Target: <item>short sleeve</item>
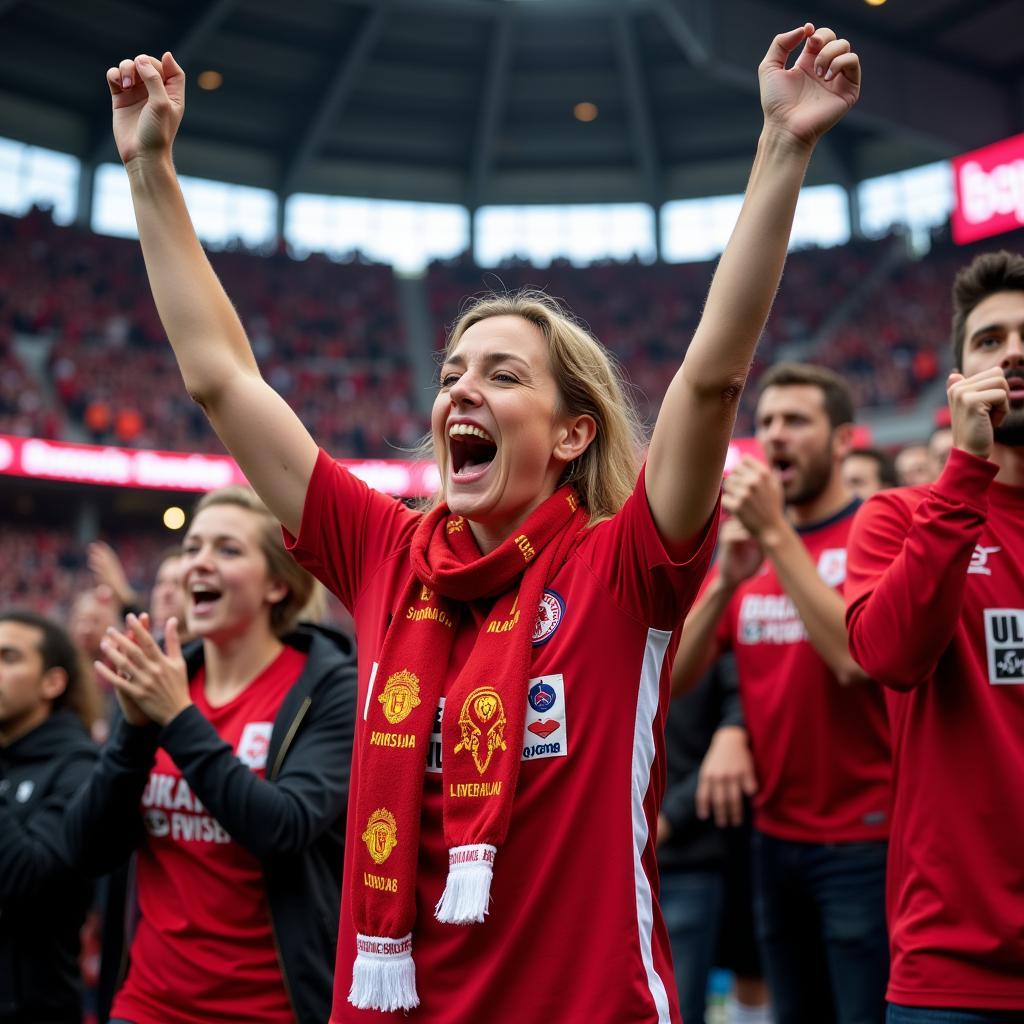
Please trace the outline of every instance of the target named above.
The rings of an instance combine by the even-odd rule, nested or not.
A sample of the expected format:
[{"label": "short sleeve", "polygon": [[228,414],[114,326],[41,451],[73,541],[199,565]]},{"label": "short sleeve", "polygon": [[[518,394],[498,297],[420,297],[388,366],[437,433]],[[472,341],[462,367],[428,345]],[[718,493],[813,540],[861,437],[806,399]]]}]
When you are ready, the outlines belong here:
[{"label": "short sleeve", "polygon": [[371,489],[321,449],[306,494],[298,536],[283,530],[285,545],[298,562],[325,585],[351,611],[365,585],[382,562],[408,544],[420,516],[398,500]]},{"label": "short sleeve", "polygon": [[671,551],[666,546],[653,519],[646,494],[645,471],[641,470],[633,492],[617,515],[595,526],[580,548],[579,554],[624,610],[653,628],[671,630],[677,627],[692,604],[708,569],[716,543],[720,509],[717,503],[702,531],[680,549]]}]

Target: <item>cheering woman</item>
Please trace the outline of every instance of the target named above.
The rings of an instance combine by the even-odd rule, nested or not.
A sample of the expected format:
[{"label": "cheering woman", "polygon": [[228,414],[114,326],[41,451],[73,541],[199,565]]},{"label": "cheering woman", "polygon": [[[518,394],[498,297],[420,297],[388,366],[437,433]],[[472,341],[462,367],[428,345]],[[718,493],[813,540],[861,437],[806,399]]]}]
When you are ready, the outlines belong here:
[{"label": "cheering woman", "polygon": [[358,626],[359,694],[332,1022],[385,1021],[398,1009],[417,1022],[678,1022],[668,943],[656,903],[655,826],[661,791],[667,653],[705,572],[714,541],[720,480],[740,394],[782,270],[797,196],[815,142],[856,102],[860,77],[858,57],[831,31],[808,24],[775,37],[759,71],[765,121],[741,215],[715,275],[700,325],[666,394],[642,469],[634,417],[605,350],[555,303],[537,294],[489,296],[472,305],[454,327],[444,353],[430,430],[442,485],[433,508],[419,513],[367,488],[318,448],[294,412],[262,379],[241,324],[195,238],[172,165],[171,146],[184,110],[184,74],[170,53],[125,60],[108,72],[117,145],[129,176],[144,257],[156,302],[188,390],[283,527],[293,554],[347,604]]},{"label": "cheering woman", "polygon": [[111,1009],[111,1021],[135,1024],[206,1024],[237,1021],[322,1024],[329,1011],[343,853],[349,758],[355,714],[354,656],[347,639],[296,623],[315,583],[284,550],[278,524],[249,488],[234,487],[212,492],[200,501],[183,545],[182,565],[188,631],[202,642],[181,651],[177,619],[168,619],[164,652],[149,632],[148,617],[129,616],[127,633],[109,630],[95,671],[114,688],[125,715],[106,746],[96,773],[66,812],[66,834],[75,859],[95,872],[107,871],[133,853],[138,916],[124,975]]}]

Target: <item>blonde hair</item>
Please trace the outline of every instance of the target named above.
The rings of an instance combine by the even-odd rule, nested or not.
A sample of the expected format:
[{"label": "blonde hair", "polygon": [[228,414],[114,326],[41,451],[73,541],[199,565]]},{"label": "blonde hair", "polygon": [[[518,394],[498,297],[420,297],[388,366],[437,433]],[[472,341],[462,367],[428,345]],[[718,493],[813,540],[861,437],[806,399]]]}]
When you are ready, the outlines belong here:
[{"label": "blonde hair", "polygon": [[254,514],[260,518],[259,545],[265,559],[269,577],[284,584],[289,588],[286,596],[272,606],[270,612],[270,627],[278,639],[290,632],[304,615],[307,606],[316,601],[316,584],[314,578],[295,561],[285,549],[278,521],[251,488],[239,485],[233,485],[208,492],[196,504],[193,517],[208,508],[227,505],[241,508]]},{"label": "blonde hair", "polygon": [[[468,329],[479,322],[498,316],[517,316],[536,326],[546,338],[550,368],[559,394],[559,414],[569,416],[590,415],[596,423],[596,436],[584,452],[566,469],[559,484],[572,483],[590,514],[590,526],[617,513],[635,488],[644,438],[640,420],[613,356],[563,305],[542,291],[525,289],[510,293],[487,293],[472,300],[450,332],[442,358],[449,358]],[[435,452],[430,438],[420,450],[437,458],[444,481],[446,451]],[[434,505],[444,499],[441,493],[434,498]]]}]

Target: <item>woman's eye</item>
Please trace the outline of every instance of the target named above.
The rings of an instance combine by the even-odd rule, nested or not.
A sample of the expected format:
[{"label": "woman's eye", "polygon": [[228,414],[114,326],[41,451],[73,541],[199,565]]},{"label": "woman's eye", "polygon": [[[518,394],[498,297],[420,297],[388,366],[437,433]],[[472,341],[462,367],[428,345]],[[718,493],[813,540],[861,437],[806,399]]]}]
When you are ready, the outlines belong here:
[{"label": "woman's eye", "polygon": [[500,371],[494,375],[494,380],[504,383],[517,383],[518,379],[512,374],[504,371]]},{"label": "woman's eye", "polygon": [[444,374],[440,379],[440,386],[444,388],[453,386],[453,385],[458,379],[458,375],[451,373],[449,374]]}]

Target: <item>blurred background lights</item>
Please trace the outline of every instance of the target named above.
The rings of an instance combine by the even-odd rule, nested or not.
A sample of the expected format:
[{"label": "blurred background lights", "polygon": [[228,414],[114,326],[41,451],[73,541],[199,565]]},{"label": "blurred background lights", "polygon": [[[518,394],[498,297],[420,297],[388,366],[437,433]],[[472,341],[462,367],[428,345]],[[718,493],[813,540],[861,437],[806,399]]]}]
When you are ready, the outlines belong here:
[{"label": "blurred background lights", "polygon": [[177,530],[181,529],[185,522],[186,517],[184,512],[180,507],[174,506],[170,506],[163,512],[163,522],[166,527],[171,530]]},{"label": "blurred background lights", "polygon": [[200,88],[209,91],[217,90],[223,83],[223,77],[221,73],[215,70],[209,69],[201,72],[197,77],[197,83]]},{"label": "blurred background lights", "polygon": [[597,106],[591,102],[579,102],[574,107],[573,113],[576,119],[582,122],[589,122],[593,121],[597,118],[599,111]]}]

